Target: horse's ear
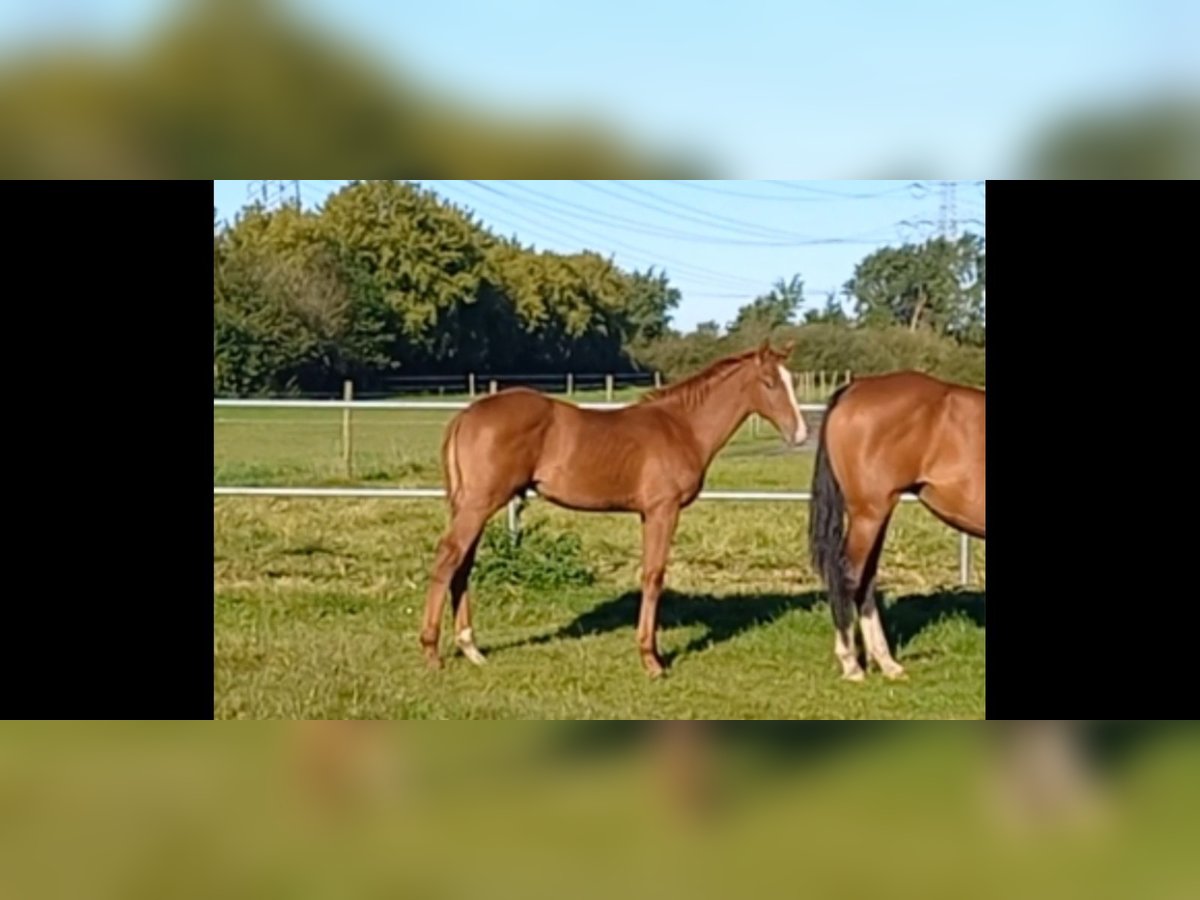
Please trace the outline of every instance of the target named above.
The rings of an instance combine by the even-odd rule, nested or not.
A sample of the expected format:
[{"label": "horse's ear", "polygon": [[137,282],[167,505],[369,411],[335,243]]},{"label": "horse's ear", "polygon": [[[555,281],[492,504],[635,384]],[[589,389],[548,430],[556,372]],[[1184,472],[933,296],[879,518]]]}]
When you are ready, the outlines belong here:
[{"label": "horse's ear", "polygon": [[760,359],[764,359],[772,352],[770,344],[769,338],[764,338],[757,350],[757,354]]},{"label": "horse's ear", "polygon": [[780,357],[786,360],[791,354],[795,346],[795,339],[788,339],[782,346],[779,352]]}]

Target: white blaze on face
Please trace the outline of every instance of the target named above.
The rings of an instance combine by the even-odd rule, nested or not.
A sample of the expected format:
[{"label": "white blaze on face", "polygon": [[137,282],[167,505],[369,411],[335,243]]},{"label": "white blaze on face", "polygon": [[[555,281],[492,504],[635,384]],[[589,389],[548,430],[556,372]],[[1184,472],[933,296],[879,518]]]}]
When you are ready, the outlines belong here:
[{"label": "white blaze on face", "polygon": [[780,376],[786,389],[789,400],[793,408],[796,419],[796,430],[793,438],[794,444],[799,445],[807,438],[807,427],[798,405],[794,390],[792,373],[782,363],[779,367]]}]

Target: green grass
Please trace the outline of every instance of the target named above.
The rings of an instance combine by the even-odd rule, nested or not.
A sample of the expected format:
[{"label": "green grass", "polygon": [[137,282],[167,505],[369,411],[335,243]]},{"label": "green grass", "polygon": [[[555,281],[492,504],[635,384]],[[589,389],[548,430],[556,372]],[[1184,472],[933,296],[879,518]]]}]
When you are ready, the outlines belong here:
[{"label": "green grass", "polygon": [[25,900],[250,900],[324,897],[557,900],[766,898],[779,896],[888,897],[897,900],[1179,900],[1200,895],[1193,842],[1200,791],[1199,743],[1193,723],[1127,722],[1125,750],[1096,773],[1105,815],[1072,820],[1053,815],[1056,780],[1035,765],[1042,791],[1029,791],[1021,828],[993,804],[1004,762],[1011,778],[1015,754],[1000,752],[1000,728],[715,728],[699,746],[707,806],[686,805],[660,733],[599,723],[338,729],[340,753],[322,754],[325,766],[313,766],[314,732],[298,727],[208,728],[189,722],[7,722],[0,726],[0,896]]},{"label": "green grass", "polygon": [[[428,571],[447,512],[440,501],[222,498],[214,499],[215,704],[217,717],[772,718],[980,718],[984,712],[984,546],[972,541],[973,589],[958,590],[957,536],[916,504],[904,504],[892,522],[879,580],[893,652],[911,674],[908,683],[890,684],[874,671],[864,685],[845,684],[837,676],[828,606],[807,560],[807,504],[699,502],[683,514],[672,552],[660,614],[659,648],[669,662],[669,677],[652,683],[642,675],[634,643],[640,558],[640,527],[633,515],[574,513],[534,499],[523,512],[524,540],[513,549],[498,515],[479,557],[472,601],[477,639],[490,664],[480,670],[449,651],[449,628],[443,630],[448,666],[439,673],[425,671],[417,641]],[[340,411],[216,409],[214,473],[215,484],[333,484],[440,485],[438,448],[448,412],[354,412],[354,478],[342,472]],[[788,453],[768,425],[754,438],[747,424],[708,470],[707,488],[806,490],[811,476],[812,452]]]}]

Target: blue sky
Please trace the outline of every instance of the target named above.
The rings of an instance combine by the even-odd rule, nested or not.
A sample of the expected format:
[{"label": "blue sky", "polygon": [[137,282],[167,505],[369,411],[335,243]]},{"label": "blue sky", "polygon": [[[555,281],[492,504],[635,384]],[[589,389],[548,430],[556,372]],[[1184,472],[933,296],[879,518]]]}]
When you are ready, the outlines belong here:
[{"label": "blue sky", "polygon": [[557,0],[399,4],[381,0],[302,0],[302,5],[338,31],[361,38],[434,82],[496,105],[537,102],[597,111],[638,135],[704,147],[731,174],[782,177],[884,177],[889,167],[918,165],[924,170],[892,173],[910,177],[997,177],[1038,118],[1084,97],[1106,97],[1184,65],[1195,75],[1196,4],[1177,0],[1010,0],[1004,4],[935,0],[821,0],[740,0],[736,3],[696,3],[692,0],[609,0],[603,4],[562,3]]},{"label": "blue sky", "polygon": [[[778,280],[799,273],[804,280],[809,305],[824,305],[824,290],[837,289],[851,276],[855,264],[876,247],[920,239],[936,230],[944,188],[937,182],[879,181],[788,182],[754,181],[659,182],[643,181],[494,181],[488,182],[420,181],[448,199],[469,208],[498,233],[513,234],[541,249],[569,252],[587,248],[612,256],[621,267],[644,270],[655,263],[684,294],[674,324],[686,329],[711,318],[723,325],[734,318],[738,308]],[[983,185],[964,181],[954,187],[955,210],[962,227],[982,233],[983,209]],[[248,199],[251,181],[217,181],[214,200],[220,218],[231,222]],[[301,203],[312,209],[345,181],[300,180]],[[833,237],[849,243],[829,244],[813,243]]]},{"label": "blue sky", "polygon": [[[550,116],[601,117],[637,143],[701,151],[720,173],[743,177],[1006,177],[1031,136],[1084,104],[1109,103],[1147,86],[1200,86],[1200,4],[1183,0],[1010,0],[1004,4],[937,0],[746,0],[720,4],[678,0],[607,0],[602,4],[533,0],[397,3],[392,0],[274,0],[330,40],[339,40],[362,57],[502,116],[514,111]],[[0,4],[0,46],[71,33],[94,39],[127,39],[185,4],[182,0],[40,0]]]}]

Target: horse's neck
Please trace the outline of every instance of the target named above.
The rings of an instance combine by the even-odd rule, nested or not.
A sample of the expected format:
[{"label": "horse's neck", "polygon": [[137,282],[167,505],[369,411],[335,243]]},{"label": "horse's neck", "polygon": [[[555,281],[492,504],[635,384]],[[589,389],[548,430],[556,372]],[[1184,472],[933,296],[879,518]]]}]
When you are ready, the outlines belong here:
[{"label": "horse's neck", "polygon": [[691,411],[688,421],[701,452],[706,469],[715,456],[750,414],[750,407],[744,398],[743,385],[744,374],[738,373],[712,388],[705,400]]}]

